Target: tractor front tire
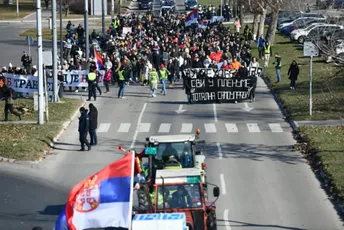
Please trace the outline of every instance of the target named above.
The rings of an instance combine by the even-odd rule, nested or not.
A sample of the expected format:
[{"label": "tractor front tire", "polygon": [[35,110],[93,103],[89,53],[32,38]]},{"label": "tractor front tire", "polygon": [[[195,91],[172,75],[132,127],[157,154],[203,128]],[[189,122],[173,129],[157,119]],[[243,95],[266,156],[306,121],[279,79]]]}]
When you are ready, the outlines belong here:
[{"label": "tractor front tire", "polygon": [[207,226],[207,230],[217,230],[217,225],[216,214],[215,210],[212,210],[208,215]]}]

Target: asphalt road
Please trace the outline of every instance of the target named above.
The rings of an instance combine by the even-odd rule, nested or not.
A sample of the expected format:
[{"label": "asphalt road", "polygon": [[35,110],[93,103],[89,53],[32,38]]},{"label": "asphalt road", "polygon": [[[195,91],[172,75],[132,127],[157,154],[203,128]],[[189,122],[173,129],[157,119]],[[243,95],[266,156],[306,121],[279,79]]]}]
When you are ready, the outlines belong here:
[{"label": "asphalt road", "polygon": [[[133,144],[140,151],[147,136],[159,134],[159,130],[172,134],[179,134],[185,132],[193,133],[196,128],[201,128],[201,137],[207,141],[207,155],[208,180],[221,188],[221,196],[217,203],[217,212],[219,228],[224,230],[237,229],[320,229],[344,229],[336,213],[309,167],[304,162],[300,153],[292,151],[293,140],[290,127],[283,121],[281,113],[265,85],[260,80],[257,92],[257,101],[252,103],[187,105],[183,91],[179,88],[168,89],[168,96],[149,97],[149,88],[141,86],[131,85],[127,88],[127,99],[117,99],[115,87],[108,96],[102,96],[94,104],[99,108],[99,146],[94,147],[91,152],[79,152],[77,125],[75,120],[60,139],[55,150],[56,155],[50,156],[40,164],[0,165],[0,170],[8,172],[14,171],[19,175],[27,175],[42,178],[38,180],[62,189],[60,194],[56,190],[34,181],[25,183],[15,177],[3,176],[0,181],[1,188],[5,188],[5,193],[12,195],[3,201],[9,204],[0,205],[0,213],[5,213],[0,220],[0,225],[5,222],[8,226],[20,223],[12,217],[22,217],[24,212],[35,218],[33,222],[26,220],[14,229],[26,229],[36,224],[52,227],[58,215],[41,215],[36,213],[50,206],[63,205],[66,199],[68,190],[79,181],[97,171],[123,155],[116,149],[118,145],[128,148]],[[182,105],[185,112],[178,115],[175,111]],[[18,192],[14,192],[18,185],[23,186]]]}]

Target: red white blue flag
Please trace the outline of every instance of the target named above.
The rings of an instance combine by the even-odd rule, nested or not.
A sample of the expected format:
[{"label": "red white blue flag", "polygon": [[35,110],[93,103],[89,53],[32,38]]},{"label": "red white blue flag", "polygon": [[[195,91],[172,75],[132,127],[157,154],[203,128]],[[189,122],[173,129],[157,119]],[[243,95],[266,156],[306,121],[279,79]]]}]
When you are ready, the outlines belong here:
[{"label": "red white blue flag", "polygon": [[96,50],[94,50],[94,55],[96,60],[97,70],[102,70],[104,65],[103,62],[103,60],[100,53]]},{"label": "red white blue flag", "polygon": [[78,230],[94,228],[101,228],[112,227],[129,228],[131,225],[132,201],[132,194],[134,170],[134,161],[135,157],[133,152],[128,152],[124,157],[108,166],[97,173],[93,175],[74,186],[69,195],[68,201],[64,209],[58,219],[55,226],[55,230]]},{"label": "red white blue flag", "polygon": [[198,23],[198,17],[199,17],[198,13],[198,9],[195,9],[186,16],[186,26],[189,26],[193,24]]}]

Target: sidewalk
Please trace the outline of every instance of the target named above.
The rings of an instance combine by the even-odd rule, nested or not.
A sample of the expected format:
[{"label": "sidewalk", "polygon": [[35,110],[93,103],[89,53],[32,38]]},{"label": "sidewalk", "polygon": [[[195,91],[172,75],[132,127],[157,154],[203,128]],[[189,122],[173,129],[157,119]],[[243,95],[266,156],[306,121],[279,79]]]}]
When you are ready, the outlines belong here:
[{"label": "sidewalk", "polygon": [[304,126],[340,126],[344,125],[344,119],[339,119],[341,120],[327,120],[309,121],[294,121],[294,122],[297,127]]}]

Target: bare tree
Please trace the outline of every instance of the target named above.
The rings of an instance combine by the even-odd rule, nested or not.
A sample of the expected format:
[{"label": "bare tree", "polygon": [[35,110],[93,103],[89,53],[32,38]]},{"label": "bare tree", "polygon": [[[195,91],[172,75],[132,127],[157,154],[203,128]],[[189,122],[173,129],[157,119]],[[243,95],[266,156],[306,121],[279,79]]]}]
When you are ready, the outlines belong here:
[{"label": "bare tree", "polygon": [[263,35],[264,31],[265,22],[266,14],[266,3],[262,0],[258,0],[254,1],[250,0],[248,2],[248,7],[250,12],[254,14],[253,24],[253,28],[252,30],[254,38],[255,39],[257,38],[257,34],[259,38],[259,36]]}]

